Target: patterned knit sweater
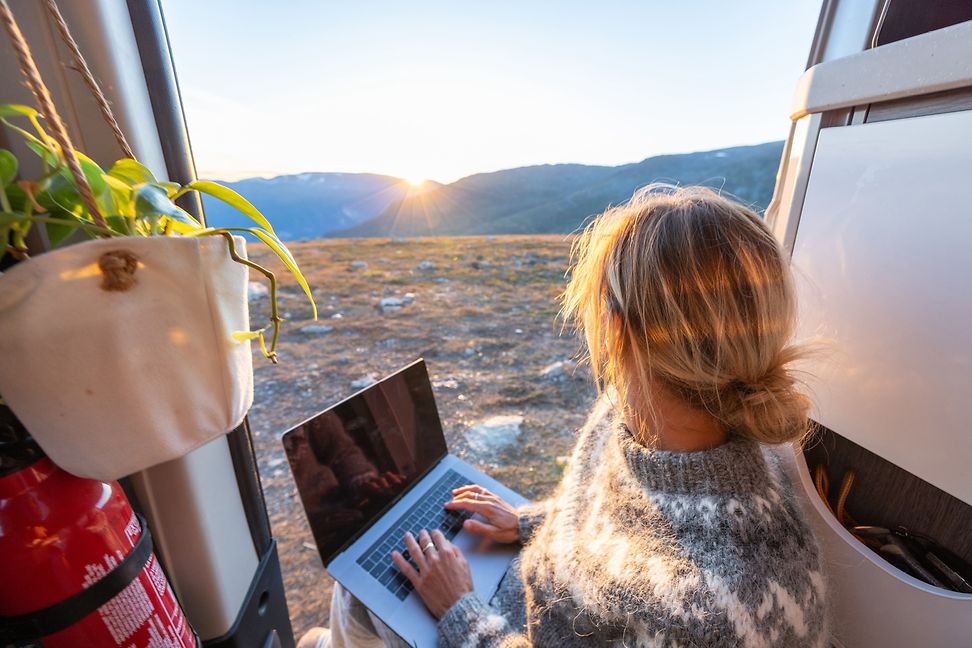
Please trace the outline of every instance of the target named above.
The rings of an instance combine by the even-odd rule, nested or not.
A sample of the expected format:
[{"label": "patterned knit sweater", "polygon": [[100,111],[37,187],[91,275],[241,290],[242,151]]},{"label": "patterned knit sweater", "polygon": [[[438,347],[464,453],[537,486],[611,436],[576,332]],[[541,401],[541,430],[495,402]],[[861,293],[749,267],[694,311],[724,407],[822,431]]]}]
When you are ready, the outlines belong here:
[{"label": "patterned knit sweater", "polygon": [[440,646],[447,648],[546,646],[557,647],[611,645],[665,647],[813,647],[826,645],[825,588],[816,541],[792,500],[782,471],[755,441],[732,437],[726,444],[707,451],[683,453],[649,450],[636,443],[627,428],[613,421],[611,407],[602,400],[583,429],[558,492],[551,500],[522,511],[520,528],[525,547],[490,605],[472,593],[461,598],[439,621]]}]

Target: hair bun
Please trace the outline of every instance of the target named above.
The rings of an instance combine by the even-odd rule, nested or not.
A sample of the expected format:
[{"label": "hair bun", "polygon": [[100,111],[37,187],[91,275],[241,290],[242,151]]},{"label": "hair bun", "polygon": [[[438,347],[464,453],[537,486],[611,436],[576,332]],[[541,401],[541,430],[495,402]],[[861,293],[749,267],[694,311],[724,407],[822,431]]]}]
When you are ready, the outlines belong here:
[{"label": "hair bun", "polygon": [[800,355],[800,349],[789,347],[782,351],[777,362],[761,376],[755,379],[734,380],[727,387],[721,400],[721,417],[731,429],[743,435],[771,444],[783,443],[801,438],[807,432],[810,401],[807,396],[798,389],[798,383],[787,366]]}]

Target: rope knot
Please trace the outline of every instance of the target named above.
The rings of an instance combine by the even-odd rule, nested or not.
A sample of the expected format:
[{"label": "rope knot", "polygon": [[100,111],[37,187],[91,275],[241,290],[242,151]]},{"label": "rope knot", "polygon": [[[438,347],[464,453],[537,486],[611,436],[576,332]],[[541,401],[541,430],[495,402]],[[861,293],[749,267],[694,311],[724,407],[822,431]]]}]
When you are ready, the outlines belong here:
[{"label": "rope knot", "polygon": [[114,250],[103,253],[97,262],[103,274],[102,289],[108,291],[126,291],[137,283],[134,274],[138,266],[138,259],[132,252],[125,250]]}]

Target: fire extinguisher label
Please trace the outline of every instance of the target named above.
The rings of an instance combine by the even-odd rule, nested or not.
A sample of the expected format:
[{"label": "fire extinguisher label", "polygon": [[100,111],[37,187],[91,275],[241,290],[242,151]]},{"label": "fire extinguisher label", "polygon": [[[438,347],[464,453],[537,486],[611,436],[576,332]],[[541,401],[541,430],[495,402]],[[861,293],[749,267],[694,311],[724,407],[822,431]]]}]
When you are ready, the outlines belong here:
[{"label": "fire extinguisher label", "polygon": [[[132,648],[179,648],[196,645],[181,610],[174,598],[159,564],[153,554],[138,577],[114,598],[99,608],[97,614],[116,646],[126,646]],[[85,566],[85,586],[89,586],[117,567],[122,556],[104,555],[102,564],[89,564]]]},{"label": "fire extinguisher label", "polygon": [[136,516],[133,512],[125,528],[125,537],[134,545],[141,533],[140,525]]},{"label": "fire extinguisher label", "polygon": [[152,613],[152,605],[140,578],[134,581],[117,596],[100,608],[98,612],[117,645],[123,645],[148,619]]}]

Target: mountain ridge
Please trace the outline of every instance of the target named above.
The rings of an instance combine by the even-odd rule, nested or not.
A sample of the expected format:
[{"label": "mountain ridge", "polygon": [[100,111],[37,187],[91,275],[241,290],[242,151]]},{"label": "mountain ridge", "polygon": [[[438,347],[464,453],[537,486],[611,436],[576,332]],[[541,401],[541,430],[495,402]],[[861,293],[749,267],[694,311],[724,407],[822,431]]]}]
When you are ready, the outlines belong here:
[{"label": "mountain ridge", "polygon": [[690,153],[653,156],[641,161],[613,167],[574,164],[556,165],[537,165],[469,176],[417,196],[408,194],[374,218],[353,227],[333,233],[334,237],[403,236],[483,234],[567,233],[579,228],[590,218],[610,205],[625,202],[636,189],[657,181],[714,186],[759,209],[765,209],[771,199],[783,141]]},{"label": "mountain ridge", "polygon": [[[656,181],[713,186],[762,211],[772,197],[783,141],[687,153],[652,156],[638,162],[613,166],[566,163],[542,164],[471,174],[446,185],[429,180],[418,188],[399,178],[380,174],[311,172],[267,178],[249,178],[228,184],[267,215],[281,237],[286,240],[320,238],[495,234],[563,233],[574,231],[610,205],[625,202],[636,189]],[[240,217],[214,200],[205,200],[209,223],[217,225],[238,225]]]},{"label": "mountain ridge", "polygon": [[[269,218],[280,238],[287,240],[320,238],[332,231],[357,225],[379,214],[389,205],[402,198],[410,189],[406,180],[386,175],[365,173],[321,172],[306,172],[298,174],[281,175],[270,178],[256,177],[225,183],[229,187],[243,196]],[[227,205],[208,196],[204,196],[204,205],[208,224],[216,226],[251,226],[252,222]]]}]

